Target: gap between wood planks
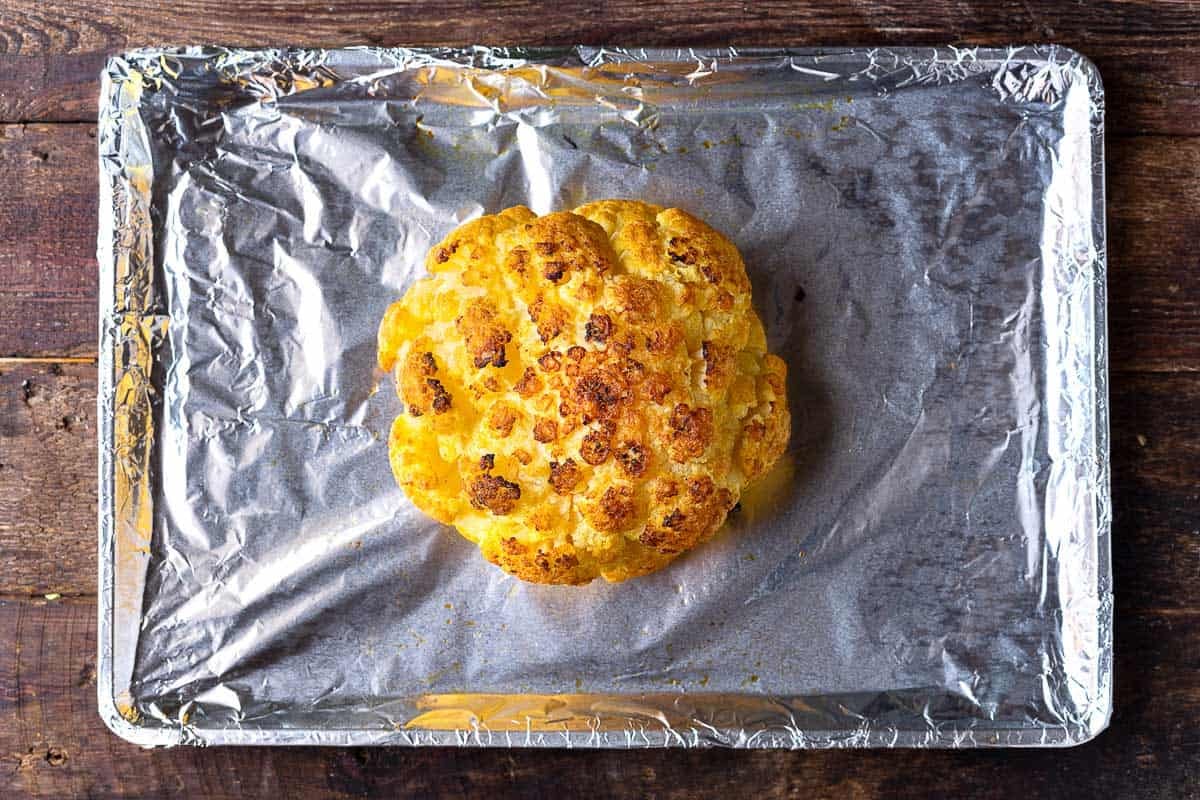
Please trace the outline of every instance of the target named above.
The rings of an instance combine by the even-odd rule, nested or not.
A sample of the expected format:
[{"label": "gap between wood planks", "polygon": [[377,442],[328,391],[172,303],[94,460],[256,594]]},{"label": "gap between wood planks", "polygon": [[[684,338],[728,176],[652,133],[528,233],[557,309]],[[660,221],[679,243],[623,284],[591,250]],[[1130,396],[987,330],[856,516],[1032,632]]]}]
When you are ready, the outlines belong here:
[{"label": "gap between wood planks", "polygon": [[[0,127],[0,174],[13,189],[0,202],[0,355],[16,358],[95,358],[98,325],[95,251],[96,171],[94,125],[51,124]],[[1200,297],[1194,277],[1198,248],[1194,220],[1200,209],[1200,137],[1138,136],[1109,140],[1108,152],[1109,288],[1108,335],[1111,374],[1167,374],[1200,372]]]},{"label": "gap between wood planks", "polygon": [[[1109,364],[1108,375],[1184,375],[1200,373],[1200,365],[1188,363],[1170,366],[1159,365],[1142,367]],[[83,356],[79,357],[67,356],[25,356],[0,357],[0,367],[27,364],[85,364],[98,365],[99,356]]]},{"label": "gap between wood planks", "polygon": [[[505,14],[480,14],[474,7],[452,2],[434,19],[418,6],[371,9],[370,4],[345,12],[314,5],[302,31],[291,30],[288,44],[321,48],[353,45],[458,46],[480,40],[515,46],[568,47],[581,40],[653,47],[846,47],[1003,47],[1013,43],[1071,45],[1098,64],[1113,114],[1112,125],[1131,133],[1195,134],[1200,131],[1200,100],[1194,90],[1200,71],[1192,55],[1200,37],[1185,4],[1162,4],[1151,12],[1130,2],[1088,10],[1024,9],[1028,14],[987,3],[916,1],[886,8],[857,4],[849,11],[762,7],[761,16],[732,5],[689,1],[658,3],[652,11],[628,2],[585,4],[576,14],[560,3],[549,15],[526,3],[507,3]],[[0,117],[19,122],[87,122],[95,118],[98,79],[107,55],[162,41],[218,42],[249,47],[278,45],[282,23],[272,23],[272,4],[257,10],[253,20],[227,18],[220,8],[190,15],[188,25],[180,25],[177,14],[152,6],[125,15],[90,41],[67,43],[44,29],[58,4],[66,14],[85,20],[105,12],[53,3],[50,8],[17,20],[11,32],[19,45],[0,55]],[[45,4],[45,0],[6,0],[9,6]],[[920,25],[905,25],[904,14],[914,14]]]},{"label": "gap between wood planks", "polygon": [[0,367],[7,365],[48,363],[71,364],[98,364],[98,356],[84,356],[80,357],[64,356],[10,356],[8,357],[0,357]]},{"label": "gap between wood planks", "polygon": [[[1128,129],[1120,126],[1121,122],[1118,116],[1122,109],[1120,104],[1109,104],[1106,109],[1105,134],[1105,142],[1121,142],[1134,139],[1161,139],[1190,140],[1200,137],[1200,120],[1196,129],[1188,129],[1177,131],[1169,131],[1150,129]],[[26,127],[31,126],[64,127],[94,127],[98,124],[96,116],[82,116],[77,117],[49,119],[37,116],[21,116],[13,118],[0,118],[0,126],[15,126]],[[96,138],[94,134],[89,134],[90,138]],[[1191,87],[1186,87],[1193,91],[1198,91]],[[0,131],[0,139],[5,138]],[[1110,98],[1106,92],[1106,101]]]},{"label": "gap between wood planks", "polygon": [[809,751],[653,750],[607,751],[366,748],[185,748],[154,750],[135,748],[106,731],[96,710],[97,682],[95,607],[91,604],[34,606],[0,603],[0,627],[8,632],[0,663],[0,797],[110,797],[123,788],[133,796],[166,797],[188,792],[229,799],[245,797],[433,796],[439,786],[488,796],[512,788],[514,774],[532,797],[561,792],[564,774],[584,785],[590,776],[610,777],[606,796],[695,796],[669,787],[684,786],[688,775],[711,770],[710,783],[730,798],[746,795],[748,786],[762,797],[796,796],[811,787],[836,786],[836,791],[809,791],[813,796],[925,798],[929,794],[921,779],[938,775],[939,795],[1009,799],[1013,791],[995,779],[1002,763],[1008,776],[1020,775],[1026,795],[1175,798],[1195,783],[1195,720],[1200,710],[1200,696],[1187,679],[1194,671],[1200,627],[1128,611],[1118,622],[1113,727],[1088,746],[1050,751],[1014,750],[992,752],[908,751],[899,758],[885,751]]},{"label": "gap between wood planks", "polygon": [[[96,369],[90,364],[41,360],[0,370],[0,593],[14,600],[26,601],[46,596],[89,597],[96,591],[96,430]],[[1191,607],[1183,588],[1200,567],[1200,544],[1195,535],[1200,519],[1194,510],[1200,496],[1186,467],[1200,456],[1200,422],[1193,412],[1200,395],[1200,374],[1131,375],[1111,381],[1113,507],[1115,512],[1112,562],[1119,576],[1137,575],[1138,581],[1120,583],[1119,604],[1124,608]]]}]

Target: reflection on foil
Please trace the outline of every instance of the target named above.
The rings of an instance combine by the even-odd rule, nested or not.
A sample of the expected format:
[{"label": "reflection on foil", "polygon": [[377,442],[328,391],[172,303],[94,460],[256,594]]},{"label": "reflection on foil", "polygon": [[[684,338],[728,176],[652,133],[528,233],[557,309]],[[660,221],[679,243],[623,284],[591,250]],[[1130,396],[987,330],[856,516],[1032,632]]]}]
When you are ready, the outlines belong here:
[{"label": "reflection on foil", "polygon": [[[145,49],[111,59],[103,77],[101,113],[100,704],[108,725],[139,744],[268,743],[638,747],[723,745],[743,747],[1060,745],[1083,742],[1105,727],[1110,709],[1111,623],[1104,280],[1102,92],[1094,67],[1066,49],[751,50],[475,49],[232,50],[213,48]],[[397,402],[388,378],[374,369],[375,329],[384,308],[421,274],[426,249],[463,220],[522,202],[540,213],[614,195],[685,208],[730,235],[744,254],[772,349],[788,359],[794,434],[786,464],[749,493],[722,536],[658,574],[617,586],[549,587],[520,584],[479,559],[473,547],[413,510],[390,478],[384,441]]]}]

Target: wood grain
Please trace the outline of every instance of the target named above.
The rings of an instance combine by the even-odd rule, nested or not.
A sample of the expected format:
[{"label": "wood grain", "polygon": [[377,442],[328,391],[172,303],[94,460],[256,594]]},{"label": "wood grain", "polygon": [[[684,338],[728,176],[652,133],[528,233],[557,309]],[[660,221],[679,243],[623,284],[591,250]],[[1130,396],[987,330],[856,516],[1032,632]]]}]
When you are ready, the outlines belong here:
[{"label": "wood grain", "polygon": [[[74,596],[94,594],[96,585],[96,437],[95,418],[96,367],[86,363],[0,363],[0,596],[35,596],[53,592]],[[1131,373],[1113,380],[1110,393],[1115,518],[1114,555],[1118,577],[1127,572],[1129,581],[1118,581],[1120,608],[1189,610],[1200,614],[1200,602],[1191,584],[1200,571],[1200,489],[1196,482],[1200,452],[1200,373],[1157,374]]]},{"label": "wood grain", "polygon": [[1200,574],[1200,486],[1195,479],[1200,472],[1200,382],[1199,373],[1157,374],[1130,374],[1114,376],[1110,384],[1112,489],[1114,514],[1112,545],[1114,578],[1119,629],[1125,613],[1152,609],[1196,615],[1200,623],[1200,598],[1194,582]]},{"label": "wood grain", "polygon": [[216,800],[250,797],[392,797],[477,796],[637,798],[747,797],[776,798],[928,798],[933,786],[937,796],[1011,800],[1014,776],[1019,776],[1022,797],[1136,797],[1151,800],[1196,796],[1200,789],[1200,750],[1193,722],[1200,716],[1200,692],[1180,678],[1200,670],[1200,625],[1196,613],[1127,612],[1121,626],[1114,729],[1087,745],[1064,751],[946,752],[763,752],[650,750],[591,752],[451,749],[215,748],[147,751],[131,746],[106,731],[95,710],[95,606],[91,600],[0,600],[0,630],[11,631],[9,647],[0,648],[0,755],[0,797],[164,797],[183,792]]},{"label": "wood grain", "polygon": [[556,3],[551,14],[542,3],[525,0],[484,4],[455,0],[431,6],[416,2],[361,2],[333,5],[257,2],[237,6],[244,13],[232,13],[218,0],[194,0],[166,5],[149,0],[111,4],[31,0],[5,0],[0,29],[0,121],[94,121],[99,74],[107,54],[166,42],[235,44],[248,46],[439,45],[474,43],[561,45],[584,43],[769,46],[973,44],[977,45],[1052,42],[1077,48],[1096,61],[1122,114],[1112,117],[1112,132],[1200,134],[1200,61],[1193,56],[1200,39],[1200,2],[1167,2],[1154,5],[1116,0],[1092,3],[1086,13],[1072,3],[903,0],[886,3],[848,3],[829,10],[785,2],[738,3],[665,0],[649,7],[634,0]]},{"label": "wood grain", "polygon": [[[96,351],[96,170],[94,125],[0,125],[0,184],[11,188],[0,195],[0,331],[0,356],[94,355]],[[1112,141],[1108,154],[1110,346],[1113,372],[1200,370],[1200,283],[1193,278],[1200,270],[1200,138],[1136,137]]]},{"label": "wood grain", "polygon": [[57,593],[65,595],[93,595],[96,590],[96,366],[85,363],[7,363],[0,359],[0,596]]},{"label": "wood grain", "polygon": [[94,125],[0,125],[0,225],[0,356],[82,355],[95,354],[97,338],[97,272],[95,256],[98,183],[95,129]]},{"label": "wood grain", "polygon": [[1200,283],[1195,279],[1200,272],[1200,148],[1200,138],[1140,137],[1112,142],[1108,154],[1108,234],[1109,278],[1108,283],[1110,358],[1113,371],[1143,370],[1164,371],[1200,369]]}]

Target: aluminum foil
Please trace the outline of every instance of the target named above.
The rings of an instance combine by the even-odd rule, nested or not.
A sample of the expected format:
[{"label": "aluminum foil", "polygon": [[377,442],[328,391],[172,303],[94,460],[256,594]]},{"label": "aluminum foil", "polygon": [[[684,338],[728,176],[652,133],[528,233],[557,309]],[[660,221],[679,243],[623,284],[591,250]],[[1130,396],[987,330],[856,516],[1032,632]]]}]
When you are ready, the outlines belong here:
[{"label": "aluminum foil", "polygon": [[[751,747],[1070,745],[1102,731],[1111,709],[1111,601],[1104,278],[1102,88],[1094,66],[1072,51],[1050,47],[979,50],[314,50],[144,49],[110,59],[103,77],[101,110],[100,709],[112,729],[139,744],[276,743],[630,747],[720,745]],[[416,511],[391,480],[385,434],[398,406],[391,378],[375,369],[375,330],[385,308],[422,274],[425,251],[463,220],[521,203],[543,213],[606,197],[629,197],[690,210],[730,236],[743,252],[772,349],[788,360],[795,433],[783,465],[749,493],[721,536],[658,574],[617,585],[550,587],[523,584],[484,562],[470,543]]]}]

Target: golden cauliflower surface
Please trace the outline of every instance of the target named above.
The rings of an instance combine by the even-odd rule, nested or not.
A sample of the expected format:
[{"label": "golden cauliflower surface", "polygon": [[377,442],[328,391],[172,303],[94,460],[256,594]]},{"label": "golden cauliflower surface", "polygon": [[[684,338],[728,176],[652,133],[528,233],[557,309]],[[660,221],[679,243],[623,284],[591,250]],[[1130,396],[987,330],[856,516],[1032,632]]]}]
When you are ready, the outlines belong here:
[{"label": "golden cauliflower surface", "polygon": [[463,224],[430,252],[426,263],[431,276],[417,282],[387,311],[379,332],[379,364],[394,373],[405,410],[394,422],[388,443],[395,479],[418,508],[477,543],[486,559],[522,579],[542,583],[583,584],[599,576],[615,582],[656,570],[717,532],[746,484],[769,469],[782,454],[790,433],[783,360],[767,352],[763,327],[751,304],[750,286],[739,251],[722,235],[685,212],[627,200],[606,200],[539,217],[521,206]]}]

